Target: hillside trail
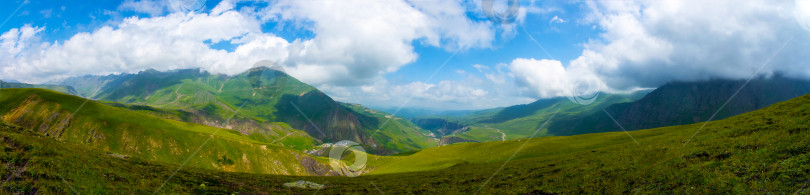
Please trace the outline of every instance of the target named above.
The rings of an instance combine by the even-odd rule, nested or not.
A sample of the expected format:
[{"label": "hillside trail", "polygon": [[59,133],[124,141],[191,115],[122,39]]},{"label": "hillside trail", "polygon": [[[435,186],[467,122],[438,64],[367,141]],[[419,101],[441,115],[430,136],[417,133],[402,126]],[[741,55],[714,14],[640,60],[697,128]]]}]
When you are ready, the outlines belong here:
[{"label": "hillside trail", "polygon": [[505,141],[505,137],[506,137],[505,133],[502,132],[498,129],[493,129],[499,133],[501,133],[502,137],[501,135],[502,141]]},{"label": "hillside trail", "polygon": [[218,93],[222,93],[222,90],[225,84],[225,82],[226,84],[229,79],[230,81],[230,78],[226,78],[225,81],[223,81],[219,89],[218,88]]},{"label": "hillside trail", "polygon": [[167,103],[170,104],[174,104],[180,101],[181,98],[182,100],[183,95],[179,94],[179,90],[183,87],[183,84],[181,84],[181,85],[177,87],[177,88],[174,92],[176,96],[176,99],[174,101]]},{"label": "hillside trail", "polygon": [[501,134],[502,141],[505,141],[506,134],[504,133],[498,129],[492,128],[487,125],[485,125],[485,128],[491,129],[496,131],[497,132]]}]

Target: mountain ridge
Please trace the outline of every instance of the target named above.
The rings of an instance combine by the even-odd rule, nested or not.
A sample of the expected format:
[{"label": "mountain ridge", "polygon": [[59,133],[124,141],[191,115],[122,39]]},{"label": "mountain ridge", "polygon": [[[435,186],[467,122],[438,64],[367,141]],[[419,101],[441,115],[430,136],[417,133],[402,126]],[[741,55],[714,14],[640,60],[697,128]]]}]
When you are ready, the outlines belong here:
[{"label": "mountain ridge", "polygon": [[633,130],[695,123],[709,120],[716,112],[716,116],[711,120],[717,120],[726,118],[765,107],[781,101],[787,100],[810,93],[810,81],[786,78],[778,75],[771,77],[761,77],[750,80],[733,80],[719,79],[697,82],[673,82],[658,88],[637,101],[613,105],[604,109],[611,114],[615,121],[602,112],[571,119],[565,122],[552,123],[549,128],[556,131],[565,132],[563,135],[581,134],[582,131],[594,132],[617,131],[623,130],[615,124],[620,123],[625,130]]},{"label": "mountain ridge", "polygon": [[[164,72],[153,70],[142,71],[136,74],[128,74],[101,76],[89,76],[65,79],[64,85],[83,83],[76,88],[92,88],[90,83],[104,84],[92,98],[100,100],[158,107],[162,109],[177,110],[194,113],[204,117],[196,120],[185,120],[188,122],[210,121],[204,124],[220,127],[225,127],[211,121],[223,121],[231,111],[240,110],[234,118],[239,120],[254,120],[261,129],[263,123],[276,122],[283,122],[294,128],[305,132],[311,137],[322,143],[349,140],[365,145],[369,151],[378,154],[390,154],[419,149],[432,146],[435,141],[424,135],[417,139],[399,140],[403,143],[383,143],[401,134],[418,135],[421,130],[410,125],[406,121],[396,120],[384,127],[379,127],[380,121],[389,120],[381,116],[373,116],[357,112],[332,99],[321,91],[298,80],[277,69],[259,66],[233,76],[210,74],[199,69],[183,69]],[[264,128],[264,132],[272,132],[272,128]],[[80,80],[91,80],[84,83]]]}]

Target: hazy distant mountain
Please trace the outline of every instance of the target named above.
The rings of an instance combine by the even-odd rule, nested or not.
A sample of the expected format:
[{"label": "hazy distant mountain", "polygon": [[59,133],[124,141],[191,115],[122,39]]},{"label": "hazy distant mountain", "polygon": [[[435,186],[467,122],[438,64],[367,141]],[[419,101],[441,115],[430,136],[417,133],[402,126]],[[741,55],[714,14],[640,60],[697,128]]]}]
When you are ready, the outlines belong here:
[{"label": "hazy distant mountain", "polygon": [[[51,82],[52,84],[70,86],[74,88],[78,93],[77,95],[84,97],[94,97],[104,89],[101,89],[111,82],[115,80],[121,81],[129,77],[133,76],[133,74],[128,74],[124,73],[126,74],[100,76],[94,75],[89,75],[77,77],[70,77],[60,81],[55,81]],[[112,83],[111,87],[116,85]]]},{"label": "hazy distant mountain", "polygon": [[[422,118],[415,122],[423,128],[440,125],[459,124],[463,127],[453,127],[465,131],[453,131],[449,134],[440,134],[440,136],[455,136],[466,139],[480,141],[491,141],[515,139],[529,137],[537,131],[535,136],[572,135],[621,130],[604,111],[608,112],[627,130],[634,130],[695,123],[705,121],[716,111],[744,84],[745,80],[711,80],[695,82],[678,82],[670,83],[653,90],[644,90],[629,94],[600,94],[594,103],[589,105],[578,105],[564,98],[543,99],[527,104],[477,111],[461,116],[446,116]],[[758,109],[786,100],[810,93],[810,81],[798,80],[777,76],[769,78],[757,78],[750,81],[717,115],[714,120],[722,119]],[[541,128],[544,122],[556,113],[546,128]]]},{"label": "hazy distant mountain", "polygon": [[23,83],[15,81],[5,82],[1,80],[0,81],[0,88],[38,88],[47,89],[60,92],[67,94],[74,95],[78,95],[79,93],[73,87],[64,85],[39,84],[31,84]]},{"label": "hazy distant mountain", "polygon": [[401,117],[408,118],[427,118],[439,116],[463,116],[472,113],[477,111],[475,110],[439,110],[433,109],[415,108],[405,107],[401,108],[397,107],[376,107],[375,109],[389,113],[394,114]]},{"label": "hazy distant mountain", "polygon": [[614,104],[634,101],[646,95],[650,90],[643,90],[627,94],[614,94],[600,93],[592,104],[582,105],[574,103],[565,98],[541,99],[531,103],[476,111],[460,116],[442,116],[413,119],[420,127],[429,129],[433,126],[443,126],[450,127],[436,133],[437,136],[454,136],[468,140],[483,141],[496,141],[525,138],[533,136],[545,136],[558,135],[558,132],[546,128],[541,128],[544,122],[554,117],[552,121],[589,115]]}]

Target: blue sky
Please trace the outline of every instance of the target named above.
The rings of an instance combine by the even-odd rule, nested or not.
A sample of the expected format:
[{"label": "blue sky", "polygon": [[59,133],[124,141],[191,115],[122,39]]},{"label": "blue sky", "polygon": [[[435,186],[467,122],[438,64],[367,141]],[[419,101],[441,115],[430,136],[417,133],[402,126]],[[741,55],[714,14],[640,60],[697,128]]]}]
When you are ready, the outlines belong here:
[{"label": "blue sky", "polygon": [[[526,103],[542,98],[573,96],[583,91],[599,91],[617,93],[658,86],[670,81],[692,81],[716,78],[743,79],[752,75],[768,75],[781,72],[796,78],[808,78],[807,59],[808,25],[807,0],[765,1],[718,1],[711,5],[701,1],[521,1],[514,22],[502,24],[489,20],[479,0],[465,1],[377,1],[373,0],[331,1],[322,0],[304,1],[249,1],[139,0],[111,1],[105,0],[71,1],[12,0],[0,2],[0,19],[6,21],[1,25],[0,79],[39,83],[88,74],[105,74],[140,71],[149,68],[161,70],[198,67],[214,73],[236,74],[249,68],[257,60],[268,59],[281,65],[292,75],[320,89],[338,100],[380,107],[406,106],[439,109],[478,109]],[[507,0],[494,0],[494,12],[507,10]]]}]

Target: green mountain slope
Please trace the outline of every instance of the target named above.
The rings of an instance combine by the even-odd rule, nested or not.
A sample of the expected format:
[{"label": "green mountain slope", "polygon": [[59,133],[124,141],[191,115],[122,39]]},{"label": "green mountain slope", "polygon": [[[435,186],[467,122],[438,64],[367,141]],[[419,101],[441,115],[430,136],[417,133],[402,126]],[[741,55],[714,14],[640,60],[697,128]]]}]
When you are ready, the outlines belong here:
[{"label": "green mountain slope", "polygon": [[[549,137],[481,143],[459,144],[428,149],[406,156],[371,157],[368,165],[374,170],[368,175],[352,178],[342,177],[304,177],[229,173],[196,168],[181,169],[160,192],[191,193],[380,193],[393,194],[416,193],[481,193],[485,194],[612,193],[686,193],[690,194],[791,193],[808,193],[807,184],[810,179],[810,146],[810,94],[759,110],[717,121],[710,122],[701,130],[702,123],[628,132],[638,143],[623,132],[614,132],[558,137]],[[74,190],[78,193],[153,193],[172,173],[176,166],[144,161],[136,157],[123,159],[89,148],[85,145],[62,142],[39,134],[0,124],[1,158],[6,165],[0,171],[6,180],[1,189],[5,192],[69,193]],[[324,189],[304,189],[284,187],[283,183],[304,180],[325,185]]]},{"label": "green mountain slope", "polygon": [[[713,120],[721,119],[762,108],[775,103],[804,95],[810,93],[810,81],[796,80],[777,76],[770,78],[757,78],[752,80],[743,88],[744,80],[716,80],[696,82],[678,82],[665,85],[651,92],[643,98],[637,101],[613,105],[605,109],[612,115],[619,124],[627,130],[634,130],[676,125],[689,124],[708,120],[716,111],[717,113]],[[605,113],[595,113],[590,115],[568,118],[551,124],[549,131],[561,132],[557,135],[571,135],[597,132],[622,131]],[[738,89],[742,89],[724,107],[720,109]]]},{"label": "green mountain slope", "polygon": [[262,142],[236,131],[165,119],[147,114],[110,106],[81,98],[41,89],[3,89],[0,99],[0,113],[4,121],[28,129],[32,130],[68,143],[83,144],[103,151],[171,164],[181,164],[188,162],[186,166],[226,171],[290,175],[321,175],[327,173],[312,171],[328,166],[317,162],[325,160],[318,158],[314,158],[299,152],[266,142]]},{"label": "green mountain slope", "polygon": [[[308,136],[324,143],[349,140],[364,144],[371,153],[386,154],[414,150],[433,145],[425,142],[429,137],[425,136],[413,141],[405,139],[399,140],[388,138],[402,136],[421,135],[417,127],[397,121],[384,127],[379,127],[387,118],[379,116],[362,114],[335,101],[320,91],[280,71],[265,67],[257,67],[235,76],[214,75],[195,69],[178,70],[166,72],[151,70],[143,71],[137,74],[125,74],[115,78],[105,76],[94,79],[87,77],[66,80],[65,84],[82,83],[82,88],[87,88],[88,83],[104,84],[93,98],[109,101],[156,107],[162,109],[189,113],[195,117],[172,116],[190,122],[241,131],[264,132],[269,139],[293,137],[298,140],[307,139],[295,131],[279,132],[279,128],[274,128],[272,123],[281,122],[295,129],[303,130]],[[238,109],[233,126],[227,127],[221,123]],[[389,133],[383,137],[376,134],[380,131]],[[314,143],[294,146],[300,148]]]},{"label": "green mountain slope", "polygon": [[138,157],[126,156],[101,151],[83,144],[76,144],[57,140],[32,131],[11,125],[0,123],[0,158],[5,166],[0,167],[0,174],[3,179],[0,193],[7,194],[144,194],[173,192],[178,193],[211,193],[226,194],[242,192],[261,193],[259,192],[294,193],[293,189],[282,187],[284,182],[294,181],[297,177],[277,175],[251,174],[224,172],[186,166],[181,169],[176,165],[144,160]]},{"label": "green mountain slope", "polygon": [[433,147],[439,142],[430,135],[430,132],[420,128],[408,120],[391,115],[387,113],[374,110],[358,104],[342,103],[342,105],[352,110],[365,116],[369,116],[377,119],[378,123],[378,128],[370,133],[370,137],[380,141],[384,146],[386,148],[391,148],[396,151],[413,151],[419,149]]}]

